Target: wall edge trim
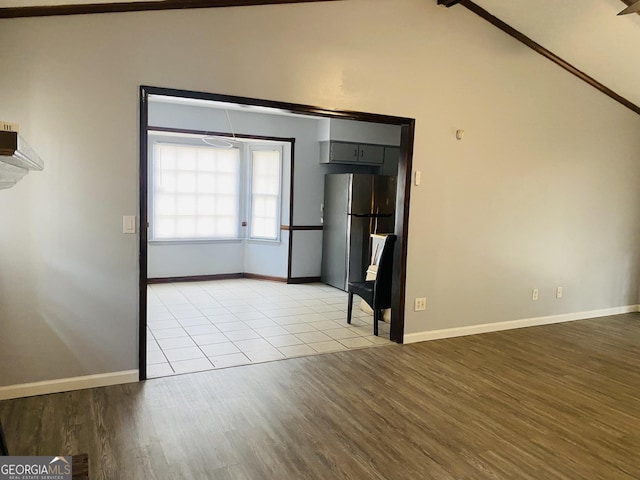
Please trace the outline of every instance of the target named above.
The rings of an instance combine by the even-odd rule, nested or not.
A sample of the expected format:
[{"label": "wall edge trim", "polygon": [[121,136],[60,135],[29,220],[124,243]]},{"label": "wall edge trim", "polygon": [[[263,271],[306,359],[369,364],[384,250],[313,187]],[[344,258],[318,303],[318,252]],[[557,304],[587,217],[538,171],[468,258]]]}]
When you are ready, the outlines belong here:
[{"label": "wall edge trim", "polygon": [[628,306],[615,307],[603,309],[529,318],[461,327],[420,332],[405,334],[403,339],[405,344],[479,334],[521,328],[567,322],[620,314],[636,312],[640,312],[640,305],[626,305]]},{"label": "wall edge trim", "polygon": [[4,400],[64,392],[83,389],[138,382],[139,380],[139,369],[129,370],[73,377],[48,380],[36,382],[4,386],[0,386],[0,400]]}]

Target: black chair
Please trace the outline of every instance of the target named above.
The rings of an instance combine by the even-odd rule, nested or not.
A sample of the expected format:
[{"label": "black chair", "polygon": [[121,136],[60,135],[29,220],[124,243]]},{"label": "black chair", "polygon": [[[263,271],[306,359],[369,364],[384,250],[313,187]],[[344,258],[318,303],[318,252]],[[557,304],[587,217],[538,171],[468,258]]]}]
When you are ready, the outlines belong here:
[{"label": "black chair", "polygon": [[348,282],[348,302],[347,321],[350,325],[351,321],[354,294],[360,296],[373,310],[373,317],[374,335],[378,336],[378,323],[382,318],[382,310],[391,307],[391,293],[394,246],[397,237],[394,235],[387,235],[378,264],[376,279],[371,281],[353,282]]}]

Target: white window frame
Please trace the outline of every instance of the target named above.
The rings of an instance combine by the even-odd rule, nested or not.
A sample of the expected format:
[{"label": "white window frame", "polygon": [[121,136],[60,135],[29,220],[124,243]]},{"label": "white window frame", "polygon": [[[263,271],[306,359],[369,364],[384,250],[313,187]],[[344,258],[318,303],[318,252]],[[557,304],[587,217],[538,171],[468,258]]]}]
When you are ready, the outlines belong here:
[{"label": "white window frame", "polygon": [[[283,181],[284,144],[280,143],[271,143],[251,143],[246,145],[247,171],[248,171],[247,180],[247,193],[246,197],[247,207],[247,239],[253,242],[281,242],[281,236],[282,203],[283,193],[282,191]],[[253,211],[252,213],[253,199],[253,194],[252,187],[254,175],[253,174],[253,151],[277,151],[279,155],[278,191],[276,199],[277,210],[276,213],[276,223],[275,227],[276,233],[276,237],[270,237],[252,236],[252,231]]]},{"label": "white window frame", "polygon": [[237,221],[235,231],[235,236],[211,237],[178,237],[168,238],[156,236],[156,200],[155,183],[157,151],[157,146],[163,144],[210,148],[214,149],[217,147],[209,147],[204,144],[200,135],[185,134],[169,135],[158,132],[149,132],[150,149],[149,176],[150,181],[149,190],[149,220],[150,224],[149,235],[149,241],[156,243],[196,243],[227,242],[238,242],[242,240],[241,231],[242,213],[241,215],[245,193],[242,188],[242,180],[243,174],[242,163],[242,151],[240,150],[238,154],[238,164],[236,178],[237,197],[235,206],[236,210],[236,217]]}]

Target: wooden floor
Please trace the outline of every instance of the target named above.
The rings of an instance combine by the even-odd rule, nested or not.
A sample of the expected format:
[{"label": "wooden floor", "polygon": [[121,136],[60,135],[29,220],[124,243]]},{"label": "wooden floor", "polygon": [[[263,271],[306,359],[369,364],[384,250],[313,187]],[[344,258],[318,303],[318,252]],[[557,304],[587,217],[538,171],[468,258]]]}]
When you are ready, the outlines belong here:
[{"label": "wooden floor", "polygon": [[140,383],[0,402],[0,417],[4,423],[10,452],[15,455],[51,455],[89,453],[91,479],[476,479],[608,479],[640,479],[640,313],[618,316],[402,346],[397,345],[286,360],[152,380]]}]

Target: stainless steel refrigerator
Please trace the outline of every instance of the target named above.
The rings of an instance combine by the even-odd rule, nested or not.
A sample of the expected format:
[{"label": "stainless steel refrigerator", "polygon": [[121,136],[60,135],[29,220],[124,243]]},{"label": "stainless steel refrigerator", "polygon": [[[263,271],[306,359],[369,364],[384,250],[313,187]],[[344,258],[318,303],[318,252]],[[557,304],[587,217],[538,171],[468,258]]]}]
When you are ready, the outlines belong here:
[{"label": "stainless steel refrigerator", "polygon": [[325,176],[323,222],[323,246],[321,280],[325,283],[346,291],[349,281],[363,281],[370,262],[371,233],[394,233],[395,219],[396,177],[366,174],[329,174]]}]

